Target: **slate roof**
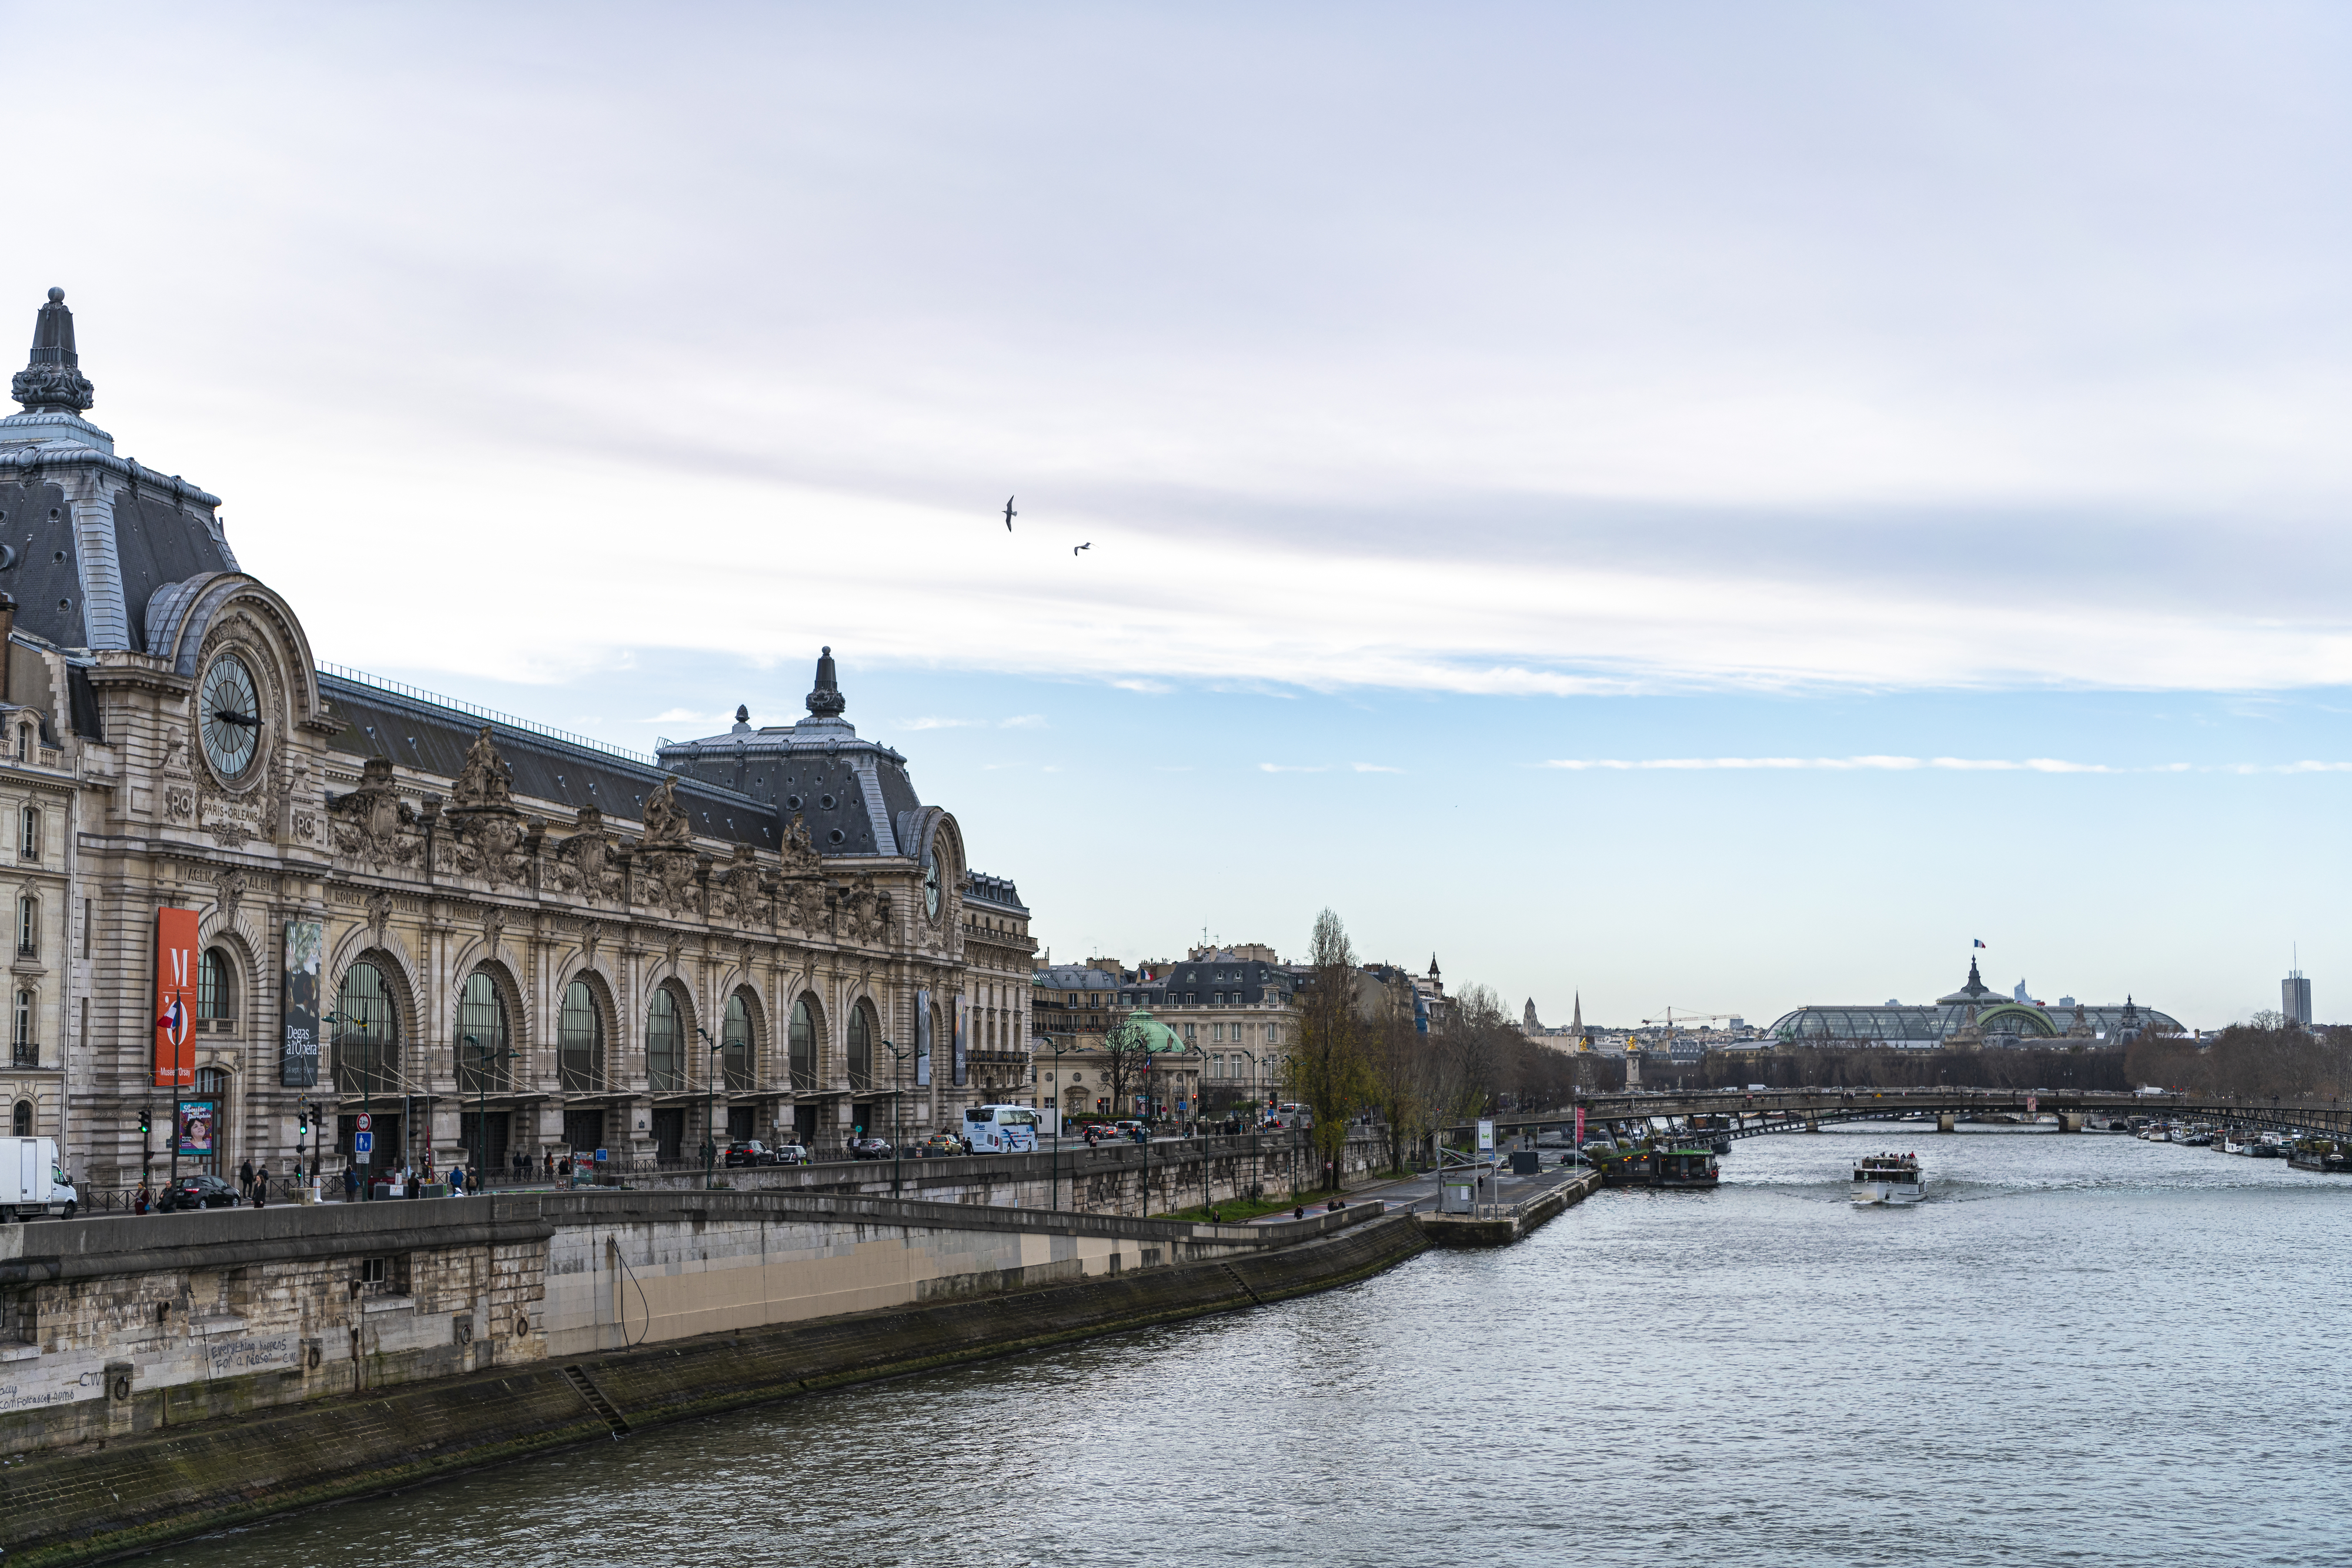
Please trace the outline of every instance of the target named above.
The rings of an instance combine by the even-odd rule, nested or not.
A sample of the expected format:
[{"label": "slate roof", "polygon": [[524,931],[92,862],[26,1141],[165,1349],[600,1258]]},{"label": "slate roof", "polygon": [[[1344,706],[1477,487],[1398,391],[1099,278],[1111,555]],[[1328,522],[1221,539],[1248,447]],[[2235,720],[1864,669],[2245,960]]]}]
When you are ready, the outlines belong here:
[{"label": "slate roof", "polygon": [[[208,572],[239,570],[216,513],[221,500],[184,480],[115,455],[113,437],[70,408],[35,402],[0,422],[0,538],[15,553],[14,562],[0,570],[0,588],[17,600],[16,626],[63,649],[144,651],[145,606],[158,587]],[[37,311],[33,371],[41,368],[44,340],[54,340],[62,319],[62,363],[74,367],[71,319],[60,298]],[[113,489],[111,513],[88,497]],[[69,490],[83,494],[79,505],[68,497]]]},{"label": "slate roof", "polygon": [[801,814],[817,849],[825,855],[918,855],[916,820],[922,807],[899,752],[860,737],[846,720],[829,646],[819,656],[816,687],[806,697],[810,716],[788,726],[752,727],[743,707],[731,731],[697,740],[661,742],[656,752],[664,766],[683,776],[772,807],[784,822]]},{"label": "slate roof", "polygon": [[[587,805],[596,805],[613,826],[642,821],[644,798],[667,777],[660,768],[494,720],[404,693],[389,691],[323,670],[318,674],[321,695],[343,727],[330,741],[331,747],[357,758],[385,756],[400,766],[454,779],[462,769],[464,757],[482,726],[489,723],[499,752],[512,768],[515,797],[560,806],[572,813]],[[782,826],[772,805],[690,778],[679,779],[676,798],[698,834],[772,851],[779,847]],[[569,817],[549,823],[561,828]]]}]

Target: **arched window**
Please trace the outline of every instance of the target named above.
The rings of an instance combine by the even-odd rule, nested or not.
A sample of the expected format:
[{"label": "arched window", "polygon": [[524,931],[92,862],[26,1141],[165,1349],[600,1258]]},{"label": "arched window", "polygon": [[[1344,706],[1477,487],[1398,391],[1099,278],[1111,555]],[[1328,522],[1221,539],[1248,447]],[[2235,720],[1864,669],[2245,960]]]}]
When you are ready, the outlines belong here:
[{"label": "arched window", "polygon": [[793,1091],[802,1092],[814,1092],[817,1087],[816,1064],[816,1029],[809,999],[804,997],[796,1002],[792,1014],[789,1029],[790,1069]]},{"label": "arched window", "polygon": [[38,953],[38,927],[39,900],[30,894],[19,897],[18,938],[17,953],[22,956],[37,956]]},{"label": "arched window", "polygon": [[649,1006],[646,1029],[646,1048],[649,1087],[656,1092],[680,1090],[686,1086],[682,1071],[682,1032],[678,1007],[674,994],[667,986],[655,990]]},{"label": "arched window", "polygon": [[601,1089],[604,1026],[600,1009],[592,988],[585,981],[576,980],[568,985],[563,998],[559,1034],[561,1087],[570,1092],[593,1092]]},{"label": "arched window", "polygon": [[20,1061],[29,1051],[37,1051],[34,1030],[35,1009],[33,992],[28,988],[19,988],[16,993],[12,1038]]},{"label": "arched window", "polygon": [[41,816],[37,807],[26,806],[20,811],[20,860],[26,862],[37,862],[41,858]]},{"label": "arched window", "polygon": [[867,1005],[861,1001],[852,1008],[847,1029],[846,1048],[848,1072],[852,1092],[866,1092],[872,1089],[873,1036]]},{"label": "arched window", "polygon": [[197,1016],[200,1020],[226,1020],[233,1017],[231,976],[233,972],[226,955],[218,947],[205,949],[199,956]]},{"label": "arched window", "polygon": [[351,966],[338,992],[331,1024],[334,1070],[338,1090],[345,1094],[396,1092],[399,1077],[397,1019],[389,988],[381,970],[373,963],[359,962]]},{"label": "arched window", "polygon": [[723,1021],[720,1053],[727,1091],[731,1093],[748,1092],[754,1087],[751,1062],[750,1012],[742,994],[739,992],[730,995]]},{"label": "arched window", "polygon": [[461,1093],[504,1090],[509,1086],[508,1023],[505,1004],[492,974],[479,968],[467,977],[459,999],[457,1021],[457,1086]]},{"label": "arched window", "polygon": [[26,1137],[32,1135],[34,1108],[31,1101],[20,1100],[14,1104],[12,1118],[12,1129],[14,1136]]},{"label": "arched window", "polygon": [[16,730],[15,747],[15,760],[20,763],[30,761],[32,756],[34,729],[30,724],[19,726]]}]

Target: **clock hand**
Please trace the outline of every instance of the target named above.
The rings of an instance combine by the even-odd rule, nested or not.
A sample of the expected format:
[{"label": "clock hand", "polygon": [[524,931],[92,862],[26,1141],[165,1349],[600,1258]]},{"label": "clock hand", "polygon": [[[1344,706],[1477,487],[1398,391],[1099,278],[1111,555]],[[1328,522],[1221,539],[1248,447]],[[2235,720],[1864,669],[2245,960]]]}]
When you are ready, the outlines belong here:
[{"label": "clock hand", "polygon": [[212,716],[216,719],[244,727],[258,728],[258,717],[232,710],[215,707]]}]

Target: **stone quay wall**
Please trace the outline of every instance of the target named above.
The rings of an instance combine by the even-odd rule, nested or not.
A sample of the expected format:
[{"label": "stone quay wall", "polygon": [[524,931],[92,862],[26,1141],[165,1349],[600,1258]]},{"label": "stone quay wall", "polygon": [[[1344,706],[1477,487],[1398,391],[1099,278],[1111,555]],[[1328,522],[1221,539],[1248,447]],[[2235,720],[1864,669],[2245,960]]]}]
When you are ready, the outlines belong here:
[{"label": "stone quay wall", "polygon": [[[1320,1179],[1320,1162],[1297,1132],[1212,1136],[1153,1144],[1147,1162],[1142,1145],[1118,1143],[1036,1154],[834,1163],[808,1166],[742,1167],[715,1172],[717,1179],[740,1189],[890,1196],[895,1180],[908,1197],[1009,1207],[1134,1215],[1235,1200],[1255,1185],[1274,1195],[1287,1195]],[[1384,1168],[1389,1152],[1385,1139],[1369,1131],[1346,1142],[1343,1172],[1351,1179]],[[700,1188],[704,1177],[698,1170],[625,1176],[631,1186],[678,1190]]]},{"label": "stone quay wall", "polygon": [[284,1405],[566,1356],[1244,1254],[1351,1224],[1369,1210],[1345,1210],[1277,1227],[1189,1225],[1105,1215],[782,1190],[674,1191],[589,1190],[120,1218],[0,1227],[0,1456],[98,1441]]},{"label": "stone quay wall", "polygon": [[0,1469],[0,1540],[12,1565],[89,1562],[223,1525],[667,1420],[1326,1290],[1389,1268],[1428,1245],[1410,1218],[1363,1206],[1275,1225],[1221,1227],[852,1197],[769,1194],[605,1192],[289,1209],[33,1226],[56,1249],[0,1259],[0,1291],[56,1308],[35,1355],[6,1364],[16,1388],[70,1390],[63,1403],[32,1399],[0,1416],[16,1452]]}]

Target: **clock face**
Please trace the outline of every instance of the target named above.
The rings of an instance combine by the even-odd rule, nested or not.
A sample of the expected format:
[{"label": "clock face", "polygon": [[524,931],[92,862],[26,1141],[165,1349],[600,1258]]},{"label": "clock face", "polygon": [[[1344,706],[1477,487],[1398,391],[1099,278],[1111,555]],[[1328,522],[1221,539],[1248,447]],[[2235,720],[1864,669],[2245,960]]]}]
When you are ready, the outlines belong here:
[{"label": "clock face", "polygon": [[226,781],[238,779],[249,769],[257,754],[260,727],[257,687],[249,669],[235,653],[223,653],[205,671],[199,688],[199,729],[204,753],[210,765]]},{"label": "clock face", "polygon": [[927,914],[935,919],[940,910],[940,883],[939,866],[935,856],[927,854],[924,863],[924,896]]}]

